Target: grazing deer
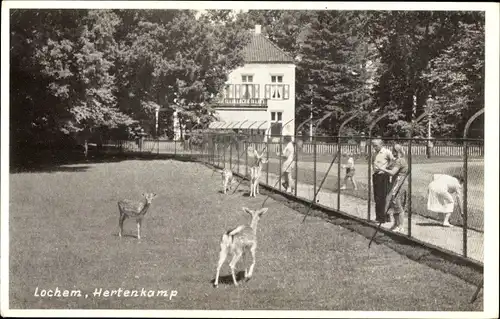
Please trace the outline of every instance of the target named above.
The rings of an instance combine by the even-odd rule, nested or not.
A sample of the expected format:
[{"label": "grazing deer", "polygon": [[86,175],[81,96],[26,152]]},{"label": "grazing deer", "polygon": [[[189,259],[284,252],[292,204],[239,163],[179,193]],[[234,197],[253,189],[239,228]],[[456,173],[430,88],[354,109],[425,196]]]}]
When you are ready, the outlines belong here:
[{"label": "grazing deer", "polygon": [[118,202],[118,206],[120,214],[119,221],[119,237],[122,237],[123,228],[123,224],[126,218],[132,218],[136,220],[137,226],[137,239],[141,239],[141,226],[142,220],[147,212],[152,202],[152,200],[156,197],[156,193],[146,193],[141,195],[145,198],[141,201],[134,201],[125,199]]},{"label": "grazing deer", "polygon": [[255,160],[254,164],[250,167],[250,178],[251,176],[250,182],[251,180],[250,187],[250,197],[256,197],[256,194],[260,194],[259,187],[259,180],[261,175],[262,169],[262,164],[268,163],[268,159],[263,158],[264,153],[263,151],[260,155],[254,148],[254,156]]},{"label": "grazing deer", "polygon": [[218,287],[218,282],[220,270],[227,257],[228,253],[232,255],[232,259],[229,265],[230,267],[233,280],[235,286],[238,286],[235,273],[235,267],[237,263],[246,249],[250,250],[252,257],[252,263],[247,273],[247,265],[245,265],[245,278],[247,282],[252,276],[256,260],[255,256],[257,245],[257,239],[256,235],[258,222],[262,215],[268,211],[268,208],[262,208],[256,211],[243,207],[243,211],[247,212],[252,217],[250,225],[241,225],[223,234],[220,246],[221,249],[216,273],[216,277],[214,281],[214,287]]},{"label": "grazing deer", "polygon": [[225,195],[227,192],[227,190],[230,190],[232,186],[233,180],[233,175],[232,171],[226,168],[225,168],[221,171],[223,186],[223,191]]}]

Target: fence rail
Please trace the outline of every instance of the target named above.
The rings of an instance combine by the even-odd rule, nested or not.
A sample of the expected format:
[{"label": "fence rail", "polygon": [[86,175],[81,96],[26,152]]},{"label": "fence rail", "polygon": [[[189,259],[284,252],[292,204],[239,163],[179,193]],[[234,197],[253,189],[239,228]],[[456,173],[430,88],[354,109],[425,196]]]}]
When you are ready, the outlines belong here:
[{"label": "fence rail", "polygon": [[[455,146],[440,145],[436,146],[433,146],[431,152],[433,156],[445,156],[462,157],[464,153],[464,150],[462,146]],[[354,155],[363,155],[368,153],[368,148],[365,144],[364,146],[358,144],[354,145],[350,144],[341,144],[342,153],[346,153]],[[323,143],[325,144],[316,143],[316,152],[319,154],[335,154],[338,148],[336,143]],[[483,146],[468,146],[468,157],[484,157],[484,150]],[[271,152],[277,152],[279,149],[279,143],[257,143],[253,142],[248,144],[257,149],[263,149],[266,145],[271,148]],[[427,155],[428,149],[426,145],[412,145],[412,155]],[[301,152],[308,154],[314,154],[314,143],[304,143],[301,147]],[[409,146],[402,143],[400,143],[407,154],[409,153]]]},{"label": "fence rail", "polygon": [[[480,140],[474,141],[474,145],[462,146],[463,141],[457,140],[449,141],[449,145],[436,145],[429,151],[428,145],[422,145],[422,139],[394,139],[384,140],[388,148],[395,143],[401,144],[411,165],[408,170],[412,173],[406,184],[411,183],[408,194],[411,198],[406,213],[406,235],[457,253],[480,262],[483,260],[484,163],[484,148]],[[370,211],[375,212],[374,197],[369,190],[373,182],[367,157],[369,138],[357,138],[357,144],[348,143],[340,144],[340,156],[324,156],[338,154],[338,143],[318,143],[312,142],[295,143],[295,160],[291,169],[294,184],[293,195],[308,201],[318,201],[323,205],[364,219],[373,220]],[[147,139],[140,141],[109,141],[104,145],[107,152],[123,152],[183,155],[192,155],[214,166],[230,168],[235,172],[247,176],[254,156],[247,150],[251,147],[264,152],[269,162],[263,166],[261,182],[280,191],[284,191],[282,184],[284,159],[277,154],[284,150],[286,145],[276,138],[272,138],[265,142],[254,142],[249,137],[231,134],[220,134],[206,133],[201,139],[181,141]],[[465,175],[467,186],[467,223],[459,213],[453,213],[450,222],[458,228],[452,229],[441,227],[443,216],[427,210],[428,186],[435,174]],[[355,191],[350,185],[350,180],[345,179],[346,172],[342,165],[346,164],[349,157],[355,158],[355,170],[354,179],[358,185]],[[326,170],[332,160],[338,164],[336,169]],[[475,159],[464,166],[465,157]],[[460,229],[465,234],[462,240]],[[297,142],[301,137],[295,137]]]}]

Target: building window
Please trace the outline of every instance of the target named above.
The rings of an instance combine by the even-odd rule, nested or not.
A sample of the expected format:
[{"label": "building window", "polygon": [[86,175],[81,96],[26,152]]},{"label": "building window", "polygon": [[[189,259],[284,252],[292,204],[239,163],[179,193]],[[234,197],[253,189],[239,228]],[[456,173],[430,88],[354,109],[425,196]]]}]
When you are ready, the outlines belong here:
[{"label": "building window", "polygon": [[282,129],[282,112],[271,112],[271,135],[276,136],[277,136],[281,135]]},{"label": "building window", "polygon": [[272,76],[271,77],[271,82],[274,83],[283,83],[283,76],[281,75],[274,75]]},{"label": "building window", "polygon": [[283,91],[283,85],[277,83],[283,83],[283,75],[271,75],[271,81],[274,85],[271,85],[271,99],[283,99],[284,92]]},{"label": "building window", "polygon": [[243,83],[241,89],[242,90],[241,94],[241,98],[244,99],[251,99],[256,97],[256,94],[255,85],[251,84],[253,81],[253,75],[242,75],[242,81]]},{"label": "building window", "polygon": [[282,99],[283,95],[283,86],[279,85],[272,85],[271,88],[271,99]]},{"label": "building window", "polygon": [[252,83],[253,81],[253,75],[242,75],[242,82],[245,83]]}]

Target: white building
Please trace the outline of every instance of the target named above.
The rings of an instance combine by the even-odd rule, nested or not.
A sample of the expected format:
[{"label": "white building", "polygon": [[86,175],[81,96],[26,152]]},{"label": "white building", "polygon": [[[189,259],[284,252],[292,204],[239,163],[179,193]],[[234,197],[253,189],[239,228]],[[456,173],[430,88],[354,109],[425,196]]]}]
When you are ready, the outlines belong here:
[{"label": "white building", "polygon": [[210,124],[209,128],[217,130],[224,130],[231,129],[252,134],[273,135],[287,134],[294,135],[295,127],[295,66],[293,57],[279,48],[261,33],[261,25],[256,25],[250,42],[243,50],[245,64],[230,73],[221,97],[213,106],[219,120]]}]

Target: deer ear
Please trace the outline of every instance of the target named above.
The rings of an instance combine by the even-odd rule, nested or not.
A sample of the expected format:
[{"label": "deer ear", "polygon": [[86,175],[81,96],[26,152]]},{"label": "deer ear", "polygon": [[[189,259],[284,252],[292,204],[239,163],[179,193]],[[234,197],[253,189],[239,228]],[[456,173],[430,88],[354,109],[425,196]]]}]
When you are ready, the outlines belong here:
[{"label": "deer ear", "polygon": [[246,207],[242,207],[243,211],[245,211],[247,213],[252,215],[252,211],[248,208]]},{"label": "deer ear", "polygon": [[145,197],[145,193],[143,193],[142,196]]},{"label": "deer ear", "polygon": [[258,211],[259,215],[260,216],[261,216],[267,212],[268,210],[268,208],[262,208]]}]

